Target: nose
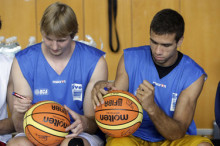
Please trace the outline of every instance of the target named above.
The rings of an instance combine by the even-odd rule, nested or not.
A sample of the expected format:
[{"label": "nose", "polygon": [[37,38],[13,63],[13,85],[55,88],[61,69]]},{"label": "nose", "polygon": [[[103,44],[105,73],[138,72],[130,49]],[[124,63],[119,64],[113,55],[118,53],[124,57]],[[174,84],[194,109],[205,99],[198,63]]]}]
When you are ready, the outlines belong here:
[{"label": "nose", "polygon": [[162,54],[162,50],[163,52],[162,47],[162,46],[158,44],[155,48],[155,52],[157,55]]},{"label": "nose", "polygon": [[52,41],[52,47],[50,47],[54,50],[57,50],[58,49],[58,45],[57,41],[53,40],[55,41]]}]

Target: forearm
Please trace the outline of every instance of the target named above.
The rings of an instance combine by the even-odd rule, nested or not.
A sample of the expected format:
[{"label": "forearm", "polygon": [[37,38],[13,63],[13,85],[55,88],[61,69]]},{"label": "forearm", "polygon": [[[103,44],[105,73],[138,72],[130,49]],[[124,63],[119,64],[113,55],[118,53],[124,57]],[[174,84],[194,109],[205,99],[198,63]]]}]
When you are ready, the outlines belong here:
[{"label": "forearm", "polygon": [[114,82],[110,82],[105,80],[101,80],[101,81],[96,82],[94,86],[95,90],[98,91],[101,89],[106,88],[108,88],[110,91],[111,89],[114,85]]},{"label": "forearm", "polygon": [[150,118],[154,124],[158,132],[166,139],[171,140],[175,140],[180,138],[184,136],[186,132],[187,129],[188,128],[176,120],[168,116],[155,104],[151,109],[146,109],[149,111],[147,111]]},{"label": "forearm", "polygon": [[12,116],[12,118],[15,130],[17,131],[15,132],[24,132],[23,125],[23,120],[24,114],[20,113],[16,113],[15,115],[15,112]]},{"label": "forearm", "polygon": [[91,133],[89,134],[94,134],[96,132],[97,128],[98,128],[94,118],[89,117],[91,118],[89,118],[85,116],[82,116],[83,120],[85,124],[85,127],[84,132]]},{"label": "forearm", "polygon": [[0,135],[7,134],[14,132],[15,132],[15,129],[13,123],[12,118],[5,118],[7,119],[0,120]]}]

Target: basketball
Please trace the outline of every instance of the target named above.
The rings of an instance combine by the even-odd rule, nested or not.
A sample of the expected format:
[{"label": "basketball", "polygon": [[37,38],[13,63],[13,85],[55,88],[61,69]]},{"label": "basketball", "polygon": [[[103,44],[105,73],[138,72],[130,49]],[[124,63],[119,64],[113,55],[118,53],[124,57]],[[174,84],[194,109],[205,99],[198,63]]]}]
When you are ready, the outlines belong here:
[{"label": "basketball", "polygon": [[115,90],[111,91],[103,97],[105,103],[101,105],[96,107],[95,114],[96,123],[101,130],[103,132],[109,136],[114,137],[121,137],[128,136],[132,134],[138,129],[141,124],[143,117],[143,110],[141,105],[138,99],[132,94],[128,92],[119,90]]},{"label": "basketball", "polygon": [[68,135],[68,132],[65,132],[65,128],[69,126],[70,124],[70,118],[68,113],[64,107],[58,103],[53,101],[41,101],[31,106],[27,112],[25,114],[23,123],[24,131],[27,137],[33,144],[42,146],[51,145],[53,146],[58,145],[63,141],[66,135]]}]

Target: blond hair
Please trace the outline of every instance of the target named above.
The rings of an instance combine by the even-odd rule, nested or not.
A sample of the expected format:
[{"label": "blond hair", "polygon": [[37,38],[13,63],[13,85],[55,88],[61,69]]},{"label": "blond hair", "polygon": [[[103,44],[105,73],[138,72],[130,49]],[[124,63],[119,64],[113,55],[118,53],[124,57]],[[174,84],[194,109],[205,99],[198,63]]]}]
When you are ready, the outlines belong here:
[{"label": "blond hair", "polygon": [[72,8],[65,4],[58,2],[52,4],[45,10],[40,23],[40,29],[41,33],[45,33],[45,35],[53,35],[57,37],[64,37],[70,35],[72,39],[74,37],[78,31],[78,24],[76,16]]}]

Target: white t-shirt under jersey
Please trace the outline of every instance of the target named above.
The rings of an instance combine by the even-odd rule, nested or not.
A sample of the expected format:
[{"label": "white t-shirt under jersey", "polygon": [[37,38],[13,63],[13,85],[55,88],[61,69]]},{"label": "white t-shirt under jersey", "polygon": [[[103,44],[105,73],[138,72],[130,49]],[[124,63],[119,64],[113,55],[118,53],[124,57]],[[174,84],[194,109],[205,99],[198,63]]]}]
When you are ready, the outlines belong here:
[{"label": "white t-shirt under jersey", "polygon": [[[9,76],[13,59],[12,57],[8,57],[2,54],[0,54],[0,120],[4,119],[8,117],[7,106],[6,100],[7,86],[9,78]],[[0,135],[0,141],[4,142],[5,143],[11,138],[11,134],[7,134],[5,135]]]}]

